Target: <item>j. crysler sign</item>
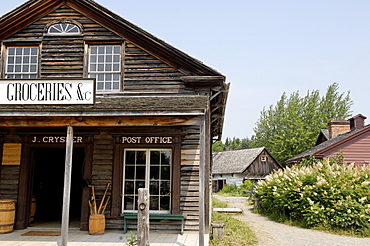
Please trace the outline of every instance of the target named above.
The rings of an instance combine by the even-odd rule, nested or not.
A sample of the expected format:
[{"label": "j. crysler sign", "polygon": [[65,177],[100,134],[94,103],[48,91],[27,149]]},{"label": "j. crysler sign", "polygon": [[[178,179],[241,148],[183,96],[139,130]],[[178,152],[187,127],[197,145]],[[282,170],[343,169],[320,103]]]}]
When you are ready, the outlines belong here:
[{"label": "j. crysler sign", "polygon": [[9,79],[7,80],[0,80],[0,104],[93,104],[95,100],[95,79],[61,79],[51,80],[47,79],[34,80],[30,79],[20,80]]}]

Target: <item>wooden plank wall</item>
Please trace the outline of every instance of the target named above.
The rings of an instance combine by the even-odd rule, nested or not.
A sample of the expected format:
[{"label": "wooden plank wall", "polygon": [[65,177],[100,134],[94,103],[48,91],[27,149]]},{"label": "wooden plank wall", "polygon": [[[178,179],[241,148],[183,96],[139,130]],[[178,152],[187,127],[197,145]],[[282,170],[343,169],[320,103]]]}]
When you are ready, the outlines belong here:
[{"label": "wooden plank wall", "polygon": [[356,166],[370,165],[370,153],[369,149],[370,143],[370,133],[368,132],[366,133],[365,133],[360,137],[355,140],[349,141],[351,142],[346,142],[344,143],[340,146],[330,150],[326,153],[324,153],[325,157],[333,157],[341,152],[344,158],[344,162],[348,163],[348,164],[352,163]]},{"label": "wooden plank wall", "polygon": [[[245,172],[247,174],[258,175],[265,176],[269,174],[274,170],[279,168],[279,167],[274,160],[271,155],[270,155],[265,151],[263,151],[256,159],[247,169]],[[260,157],[261,155],[265,155],[267,156],[267,160],[266,162],[262,162]]]},{"label": "wooden plank wall", "polygon": [[[0,185],[0,199],[13,199],[17,201],[18,197],[19,173],[20,175],[20,165],[0,165],[1,170]],[[20,137],[19,136],[11,135],[5,135],[4,138],[4,143],[20,143],[21,141]]]},{"label": "wooden plank wall", "polygon": [[188,93],[192,91],[184,86],[184,82],[179,78],[185,74],[183,74],[138,47],[131,43],[127,42],[126,45],[124,72],[124,91],[129,92],[152,93]]},{"label": "wooden plank wall", "polygon": [[185,225],[185,229],[191,231],[199,231],[199,174],[200,152],[200,129],[198,125],[193,127],[187,127],[186,132],[187,133],[182,140],[181,155],[181,184],[180,211],[183,213],[188,215]]},{"label": "wooden plank wall", "polygon": [[19,178],[20,166],[11,166],[5,165],[7,166],[1,166],[0,190],[0,199],[12,199],[17,200],[18,194],[18,188]]},{"label": "wooden plank wall", "polygon": [[[92,164],[92,173],[91,182],[94,186],[96,197],[99,204],[104,193],[107,184],[112,182],[113,160],[113,151],[114,141],[113,137],[105,132],[101,132],[101,134],[94,137],[93,159]],[[116,228],[116,224],[114,220],[110,220],[107,215],[106,226],[108,228]],[[106,209],[105,213],[106,215],[110,214],[110,210],[111,206],[109,205]],[[110,190],[107,195],[111,195]],[[121,224],[123,226],[123,219]]]},{"label": "wooden plank wall", "polygon": [[[110,44],[113,40],[117,44],[124,43],[124,38],[117,35],[103,27],[97,23],[66,6],[56,10],[32,24],[23,29],[9,38],[14,41],[28,41],[33,40],[38,42],[42,42],[41,50],[40,67],[41,77],[86,77],[87,71],[83,66],[88,63],[84,61],[85,43],[104,44]],[[185,74],[168,65],[132,43],[126,41],[125,45],[123,58],[123,88],[125,92],[140,93],[177,93],[194,94],[194,90],[185,86],[184,82],[179,78]],[[70,19],[79,22],[83,28],[83,35],[74,35],[62,36],[44,35],[44,30],[48,23],[62,19]]]}]

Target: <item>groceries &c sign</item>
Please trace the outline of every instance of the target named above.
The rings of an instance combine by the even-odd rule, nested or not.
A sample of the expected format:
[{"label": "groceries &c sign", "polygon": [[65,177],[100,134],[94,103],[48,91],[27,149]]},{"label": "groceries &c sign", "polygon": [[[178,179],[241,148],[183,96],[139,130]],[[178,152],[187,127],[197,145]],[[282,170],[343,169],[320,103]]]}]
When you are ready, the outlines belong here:
[{"label": "groceries &c sign", "polygon": [[0,104],[74,104],[93,104],[95,97],[95,79],[73,79],[43,80],[45,79],[35,80],[30,79],[22,80],[6,79],[8,80],[0,80]]}]

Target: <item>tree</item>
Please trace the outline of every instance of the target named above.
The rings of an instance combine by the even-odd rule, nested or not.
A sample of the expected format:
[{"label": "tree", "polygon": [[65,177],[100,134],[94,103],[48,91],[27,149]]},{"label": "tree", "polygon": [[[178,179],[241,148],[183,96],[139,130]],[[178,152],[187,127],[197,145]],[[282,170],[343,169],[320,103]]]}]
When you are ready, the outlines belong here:
[{"label": "tree", "polygon": [[227,149],[233,150],[250,148],[253,147],[253,140],[246,138],[241,139],[233,137],[233,138],[231,141],[228,137],[227,139],[226,137],[225,144],[222,143],[222,141],[218,141],[213,144],[212,147],[212,152],[218,152],[223,151]]},{"label": "tree", "polygon": [[308,91],[305,97],[300,97],[298,90],[291,94],[288,98],[285,92],[275,106],[270,105],[268,109],[263,109],[254,129],[255,135],[252,139],[256,146],[265,146],[282,165],[288,159],[304,151],[313,147],[315,143],[317,135],[320,129],[327,128],[327,123],[331,120],[343,120],[350,116],[350,108],[353,103],[349,96],[350,92],[342,93],[338,92],[339,87],[338,83],[334,83],[328,87],[325,95],[321,97],[318,90]]},{"label": "tree", "polygon": [[225,147],[225,145],[221,142],[223,141],[216,141],[216,142],[212,144],[212,152],[219,152],[224,151]]}]

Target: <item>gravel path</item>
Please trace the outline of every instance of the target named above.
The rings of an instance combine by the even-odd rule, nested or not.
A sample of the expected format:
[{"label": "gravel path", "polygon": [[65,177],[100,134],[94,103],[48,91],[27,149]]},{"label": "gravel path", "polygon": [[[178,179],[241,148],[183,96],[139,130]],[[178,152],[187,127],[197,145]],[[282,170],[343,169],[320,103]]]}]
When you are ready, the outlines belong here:
[{"label": "gravel path", "polygon": [[313,230],[299,228],[282,224],[272,221],[265,217],[252,212],[252,207],[246,204],[246,197],[226,197],[214,195],[215,198],[229,203],[229,207],[236,207],[241,208],[244,212],[242,215],[233,216],[241,221],[245,221],[255,233],[258,241],[258,245],[263,246],[370,246],[370,238],[358,238],[335,235]]}]

